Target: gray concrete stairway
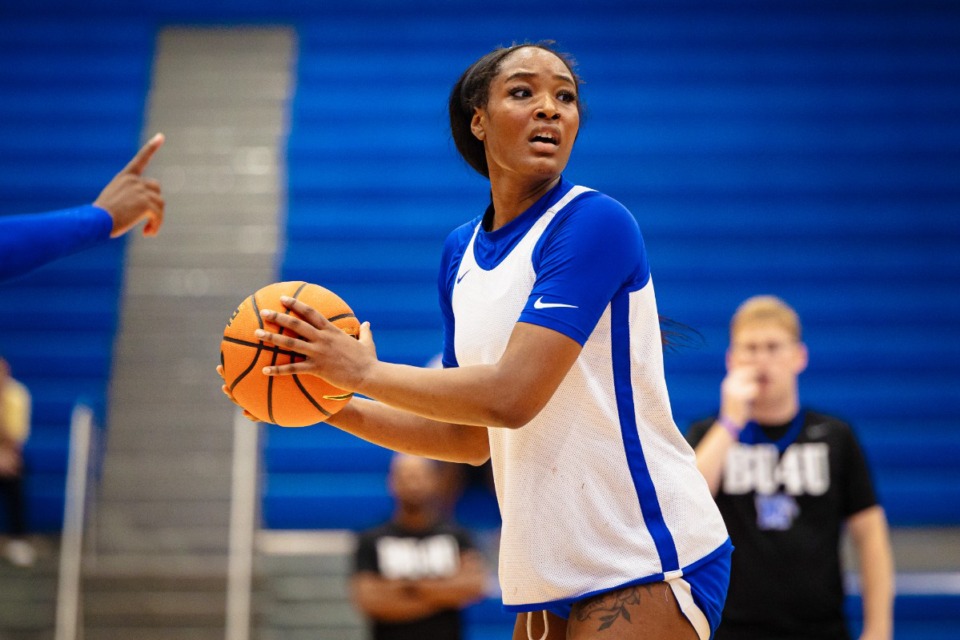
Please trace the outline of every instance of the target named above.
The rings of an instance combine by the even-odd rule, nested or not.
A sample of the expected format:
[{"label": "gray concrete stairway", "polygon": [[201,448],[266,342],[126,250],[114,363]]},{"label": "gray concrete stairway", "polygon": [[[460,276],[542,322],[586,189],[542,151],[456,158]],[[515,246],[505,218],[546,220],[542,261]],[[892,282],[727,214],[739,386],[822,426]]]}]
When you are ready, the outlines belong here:
[{"label": "gray concrete stairway", "polygon": [[118,638],[203,640],[224,638],[226,577],[231,478],[233,405],[222,395],[214,368],[218,364],[220,336],[232,310],[251,292],[274,280],[278,212],[282,210],[284,177],[283,156],[287,103],[291,89],[293,33],[286,29],[178,29],[163,30],[159,40],[145,134],[162,131],[168,138],[149,171],[161,180],[166,200],[166,220],[158,238],[130,237],[123,302],[110,395],[108,444],[95,518],[93,553],[85,559],[83,574],[85,640],[113,640]]},{"label": "gray concrete stairway", "polygon": [[[58,560],[57,547],[58,537],[44,536],[32,540],[37,554],[35,565],[29,568],[14,567],[0,560],[0,640],[54,640],[54,619],[56,607]],[[5,539],[0,538],[0,550],[5,543]]]},{"label": "gray concrete stairway", "polygon": [[349,599],[349,579],[352,563],[353,537],[351,533],[335,531],[313,532],[263,532],[258,534],[257,573],[259,577],[253,600],[256,620],[251,637],[257,640],[364,640],[367,636],[366,626]]}]

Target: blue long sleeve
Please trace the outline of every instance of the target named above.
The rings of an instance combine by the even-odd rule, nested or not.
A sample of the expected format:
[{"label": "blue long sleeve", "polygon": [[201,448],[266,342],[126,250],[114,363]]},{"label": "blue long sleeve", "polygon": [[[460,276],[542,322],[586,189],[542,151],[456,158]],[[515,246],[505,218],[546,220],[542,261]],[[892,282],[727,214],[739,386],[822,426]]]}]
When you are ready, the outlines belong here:
[{"label": "blue long sleeve", "polygon": [[86,205],[58,211],[0,217],[0,281],[20,275],[49,262],[90,247],[108,239],[112,228],[112,219],[106,211],[93,205]]}]

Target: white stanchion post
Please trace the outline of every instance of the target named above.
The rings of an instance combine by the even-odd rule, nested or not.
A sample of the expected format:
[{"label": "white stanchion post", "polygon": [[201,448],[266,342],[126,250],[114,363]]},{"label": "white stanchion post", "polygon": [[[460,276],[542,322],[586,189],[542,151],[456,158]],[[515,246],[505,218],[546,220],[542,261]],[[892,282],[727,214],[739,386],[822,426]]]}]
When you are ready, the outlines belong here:
[{"label": "white stanchion post", "polygon": [[251,582],[252,577],[253,547],[258,479],[258,435],[259,425],[251,423],[238,410],[234,420],[234,451],[233,455],[228,568],[225,640],[248,640],[250,634]]},{"label": "white stanchion post", "polygon": [[75,640],[78,636],[78,630],[83,533],[92,424],[92,412],[87,406],[77,405],[72,412],[63,527],[60,553],[55,640]]}]

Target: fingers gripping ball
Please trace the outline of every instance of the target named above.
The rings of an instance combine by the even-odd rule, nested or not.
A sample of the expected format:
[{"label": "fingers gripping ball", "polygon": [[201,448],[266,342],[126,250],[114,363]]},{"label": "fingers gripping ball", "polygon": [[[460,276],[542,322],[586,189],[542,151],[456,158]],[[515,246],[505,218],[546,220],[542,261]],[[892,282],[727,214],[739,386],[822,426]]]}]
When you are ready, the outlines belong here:
[{"label": "fingers gripping ball", "polygon": [[336,326],[352,336],[358,336],[360,324],[348,305],[336,294],[318,285],[296,281],[269,284],[247,298],[237,307],[226,326],[221,344],[221,362],[226,386],[235,401],[259,420],[289,427],[307,426],[324,421],[345,406],[353,395],[312,375],[267,376],[262,373],[263,367],[286,364],[303,360],[303,356],[262,342],[253,333],[258,329],[290,335],[290,331],[260,317],[260,310],[269,309],[299,315],[281,305],[280,296],[287,296],[300,300],[314,308]]}]

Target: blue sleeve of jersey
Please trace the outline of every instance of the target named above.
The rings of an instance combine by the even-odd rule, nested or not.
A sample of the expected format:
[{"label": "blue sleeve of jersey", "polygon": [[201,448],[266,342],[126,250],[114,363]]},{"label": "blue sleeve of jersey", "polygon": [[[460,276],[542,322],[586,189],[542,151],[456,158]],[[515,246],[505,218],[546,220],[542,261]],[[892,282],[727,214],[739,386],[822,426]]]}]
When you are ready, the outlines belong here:
[{"label": "blue sleeve of jersey", "polygon": [[438,280],[438,289],[440,306],[443,322],[443,340],[442,363],[444,368],[459,366],[456,358],[454,341],[455,333],[455,321],[452,306],[452,293],[457,272],[464,252],[479,221],[477,219],[458,228],[449,234],[444,244]]},{"label": "blue sleeve of jersey", "polygon": [[621,290],[638,290],[647,284],[650,272],[643,240],[637,222],[631,213],[617,201],[597,192],[588,192],[572,202],[557,215],[535,249],[533,259],[536,281],[519,321],[549,327],[584,345],[613,296]]},{"label": "blue sleeve of jersey", "polygon": [[109,238],[113,224],[112,219],[106,211],[92,204],[79,207],[51,212],[0,217],[0,281],[22,274],[49,262],[95,245]]}]

